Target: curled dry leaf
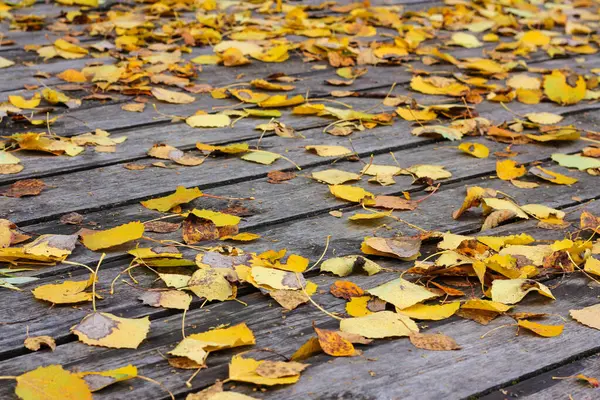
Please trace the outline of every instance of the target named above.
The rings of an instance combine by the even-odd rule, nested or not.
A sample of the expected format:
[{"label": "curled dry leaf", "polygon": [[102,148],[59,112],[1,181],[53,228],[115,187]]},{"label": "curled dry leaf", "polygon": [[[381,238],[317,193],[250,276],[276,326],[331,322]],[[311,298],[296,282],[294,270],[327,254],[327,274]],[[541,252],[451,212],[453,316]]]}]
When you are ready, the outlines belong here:
[{"label": "curled dry leaf", "polygon": [[47,347],[54,351],[56,348],[56,342],[52,337],[48,336],[37,336],[35,337],[27,337],[24,342],[24,346],[28,349],[32,351],[37,351],[41,349],[42,345]]}]

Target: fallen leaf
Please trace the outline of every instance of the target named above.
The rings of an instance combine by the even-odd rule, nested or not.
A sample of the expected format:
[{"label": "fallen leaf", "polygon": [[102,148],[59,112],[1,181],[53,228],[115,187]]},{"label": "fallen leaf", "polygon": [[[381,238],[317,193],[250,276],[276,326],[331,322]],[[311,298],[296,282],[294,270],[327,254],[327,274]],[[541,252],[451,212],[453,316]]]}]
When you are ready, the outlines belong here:
[{"label": "fallen leaf", "polygon": [[536,323],[525,319],[521,319],[517,321],[517,326],[524,328],[544,337],[554,337],[559,335],[563,332],[564,326],[562,325],[548,325]]},{"label": "fallen leaf", "polygon": [[32,351],[38,351],[43,345],[49,348],[53,351],[56,349],[56,342],[52,337],[48,336],[38,336],[34,337],[27,337],[24,342],[24,346],[28,349]]},{"label": "fallen leaf", "polygon": [[85,381],[76,375],[65,370],[59,365],[50,365],[43,367],[38,367],[37,369],[24,373],[16,378],[17,384],[15,391],[16,396],[24,400],[42,399],[87,400],[92,400],[92,394]]},{"label": "fallen leaf", "polygon": [[416,324],[408,317],[389,311],[381,311],[361,317],[344,319],[340,323],[340,330],[344,332],[356,334],[371,339],[392,337],[407,336],[414,332],[418,332],[419,330]]},{"label": "fallen leaf", "polygon": [[7,190],[2,193],[3,196],[10,197],[20,198],[26,196],[38,196],[41,192],[47,188],[46,184],[42,180],[38,179],[27,179],[25,180],[21,180],[14,183]]},{"label": "fallen leaf", "polygon": [[437,351],[441,351],[460,350],[461,348],[454,339],[446,335],[440,334],[424,334],[416,332],[412,332],[409,336],[410,341],[415,347],[427,350]]},{"label": "fallen leaf", "polygon": [[582,309],[576,310],[570,310],[571,317],[582,324],[592,328],[600,330],[600,304],[594,304],[596,305],[589,306]]},{"label": "fallen leaf", "polygon": [[136,222],[131,222],[111,229],[100,231],[93,231],[82,235],[82,242],[89,250],[98,250],[112,247],[142,238],[144,231],[144,224],[138,221]]},{"label": "fallen leaf", "polygon": [[148,317],[136,319],[122,318],[109,313],[93,312],[84,317],[80,323],[70,329],[78,338],[82,342],[89,345],[113,348],[127,348],[136,349],[146,337],[150,328],[150,321]]}]

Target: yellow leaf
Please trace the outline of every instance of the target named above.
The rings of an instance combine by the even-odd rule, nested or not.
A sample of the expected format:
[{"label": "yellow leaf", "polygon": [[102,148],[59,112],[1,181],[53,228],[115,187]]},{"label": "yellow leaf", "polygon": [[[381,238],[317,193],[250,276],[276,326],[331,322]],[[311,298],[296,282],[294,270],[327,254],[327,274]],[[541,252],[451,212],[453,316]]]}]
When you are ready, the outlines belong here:
[{"label": "yellow leaf", "polygon": [[483,201],[487,206],[495,210],[507,210],[513,212],[517,217],[525,219],[529,219],[528,215],[517,205],[511,201],[506,199],[484,198]]},{"label": "yellow leaf", "polygon": [[452,35],[450,44],[455,44],[467,48],[474,48],[481,47],[482,43],[478,40],[476,36],[462,32],[457,32]]},{"label": "yellow leaf", "polygon": [[270,165],[282,156],[278,154],[271,152],[260,150],[256,150],[258,151],[253,151],[242,156],[241,159],[247,161],[253,162],[266,165]]},{"label": "yellow leaf", "polygon": [[467,309],[486,311],[490,311],[499,313],[503,313],[509,310],[514,307],[495,301],[485,300],[471,299],[473,300],[467,300],[460,308]]},{"label": "yellow leaf", "polygon": [[196,64],[205,65],[215,65],[220,63],[221,59],[222,58],[217,55],[201,55],[199,56],[194,58],[190,60],[192,62]]},{"label": "yellow leaf", "polygon": [[571,317],[582,324],[587,326],[593,328],[600,330],[600,304],[594,304],[596,305],[589,306],[579,310],[570,310]]},{"label": "yellow leaf", "polygon": [[401,173],[402,169],[396,166],[381,165],[373,164],[369,164],[364,166],[360,173],[371,176],[386,175],[396,175]]},{"label": "yellow leaf", "polygon": [[304,147],[309,151],[314,151],[318,155],[322,157],[338,157],[352,154],[352,151],[343,146],[338,146],[316,145],[312,145]]},{"label": "yellow leaf", "polygon": [[247,232],[242,232],[244,233],[239,233],[235,235],[222,236],[219,240],[229,240],[245,242],[253,241],[259,239],[261,236],[258,234]]},{"label": "yellow leaf", "polygon": [[588,273],[600,276],[600,260],[591,257],[586,260],[584,267],[584,271]]},{"label": "yellow leaf", "polygon": [[196,128],[208,128],[225,127],[229,126],[231,121],[230,117],[224,114],[205,114],[203,115],[195,115],[191,116],[186,119],[186,123],[190,126]]},{"label": "yellow leaf", "polygon": [[0,56],[0,68],[6,68],[11,66],[14,65],[14,62],[5,58]]},{"label": "yellow leaf", "polygon": [[525,117],[532,122],[540,124],[554,124],[558,123],[563,120],[563,116],[557,114],[546,112],[539,112],[535,113],[531,113],[525,114]]},{"label": "yellow leaf", "polygon": [[192,296],[181,291],[175,290],[165,290],[161,291],[149,291],[142,294],[138,299],[144,303],[153,307],[161,307],[171,309],[175,309],[188,310],[192,300]]},{"label": "yellow leaf", "polygon": [[23,251],[27,254],[42,256],[44,256],[54,260],[63,260],[69,255],[75,247],[77,239],[77,235],[56,235],[50,234],[48,235],[41,235],[33,241],[23,246]]},{"label": "yellow leaf", "polygon": [[76,83],[83,83],[87,82],[87,79],[85,75],[81,72],[77,70],[73,69],[68,69],[55,76],[67,82]]},{"label": "yellow leaf", "polygon": [[85,316],[80,323],[70,329],[79,339],[82,342],[89,345],[113,348],[127,348],[136,349],[139,345],[146,337],[150,328],[150,321],[148,317],[136,319],[122,318],[109,313],[94,312]]},{"label": "yellow leaf", "polygon": [[360,175],[358,174],[336,169],[329,169],[312,173],[312,178],[318,181],[331,185],[339,185],[349,181],[360,180]]},{"label": "yellow leaf", "polygon": [[539,78],[534,77],[524,74],[515,74],[510,77],[506,82],[507,86],[516,89],[533,90],[537,90],[541,88],[541,82]]},{"label": "yellow leaf", "polygon": [[287,95],[276,95],[272,96],[258,104],[259,106],[264,108],[277,107],[283,107],[294,106],[305,102],[305,98],[301,95],[296,95],[290,98],[287,97]]},{"label": "yellow leaf", "polygon": [[281,270],[293,272],[304,272],[308,266],[309,262],[309,259],[294,254],[288,256],[285,264],[283,264],[278,261],[273,265],[273,267]]},{"label": "yellow leaf", "polygon": [[163,88],[153,87],[151,91],[152,95],[158,100],[173,104],[187,104],[192,103],[196,100],[195,97],[189,95],[184,93],[172,91]]},{"label": "yellow leaf", "polygon": [[521,207],[521,209],[529,214],[534,216],[539,219],[545,219],[553,217],[563,220],[565,216],[565,212],[558,210],[552,208],[544,205],[536,204],[528,204]]},{"label": "yellow leaf", "polygon": [[407,107],[403,108],[400,107],[395,110],[398,115],[405,120],[410,121],[428,121],[433,120],[437,118],[437,114],[429,109],[419,110],[413,110]]},{"label": "yellow leaf", "polygon": [[329,188],[331,193],[336,197],[347,201],[359,203],[365,199],[374,198],[373,194],[367,191],[362,188],[348,185],[330,185]]},{"label": "yellow leaf", "polygon": [[515,304],[522,300],[529,292],[535,291],[544,296],[555,299],[548,287],[540,283],[526,279],[515,279],[501,280],[497,279],[493,281],[491,290],[492,300],[498,302],[505,304]]},{"label": "yellow leaf", "polygon": [[233,297],[235,293],[230,282],[226,278],[226,277],[215,268],[204,266],[194,272],[187,284],[189,289],[200,298],[204,298],[209,301],[225,301]]},{"label": "yellow leaf", "polygon": [[344,277],[354,273],[367,273],[368,275],[372,275],[381,271],[381,267],[376,263],[360,255],[350,255],[348,256],[331,258],[323,261],[320,267],[321,271],[330,272],[338,276]]},{"label": "yellow leaf", "polygon": [[391,215],[391,211],[389,212],[383,212],[361,213],[357,213],[349,217],[348,219],[352,221],[359,221],[370,220],[379,219],[383,218],[388,217]]},{"label": "yellow leaf", "polygon": [[548,325],[536,323],[525,319],[519,319],[517,323],[519,327],[522,327],[531,331],[541,336],[546,337],[552,337],[559,336],[563,331],[565,325]]},{"label": "yellow leaf", "polygon": [[190,212],[200,218],[212,221],[216,227],[220,227],[236,225],[241,221],[241,218],[237,216],[209,210],[203,210],[195,209]]},{"label": "yellow leaf", "polygon": [[402,310],[428,299],[436,297],[438,296],[422,286],[417,285],[402,278],[398,278],[376,287],[367,291],[368,293],[396,306],[398,309]]},{"label": "yellow leaf", "polygon": [[136,222],[132,222],[110,229],[86,234],[82,236],[82,241],[85,246],[91,250],[96,250],[103,249],[119,245],[142,237],[144,232],[144,224],[138,221]]},{"label": "yellow leaf", "polygon": [[523,234],[504,236],[478,236],[477,239],[480,242],[492,248],[493,250],[498,251],[502,248],[508,245],[526,245],[531,243],[535,241],[535,239],[529,235],[522,233]]},{"label": "yellow leaf", "polygon": [[472,58],[466,60],[468,61],[460,65],[467,69],[471,69],[480,71],[481,73],[492,74],[496,74],[506,72],[506,68],[502,65],[491,59]]},{"label": "yellow leaf", "polygon": [[374,298],[370,296],[359,296],[357,297],[352,297],[349,302],[347,302],[345,307],[346,311],[350,316],[355,317],[360,317],[374,313],[368,309],[368,303]]},{"label": "yellow leaf", "polygon": [[544,92],[548,97],[551,100],[562,105],[568,105],[577,103],[585,97],[586,91],[586,86],[585,79],[581,76],[573,76],[576,78],[576,82],[572,82],[571,76],[568,83],[566,75],[562,72],[558,70],[554,70],[551,74],[544,77]]},{"label": "yellow leaf", "polygon": [[188,335],[188,338],[204,343],[207,351],[214,351],[237,347],[251,345],[255,344],[255,338],[253,332],[245,323],[243,323],[230,327],[210,330],[205,332]]},{"label": "yellow leaf", "polygon": [[292,90],[296,87],[292,85],[285,85],[269,82],[265,80],[261,79],[254,79],[249,83],[253,86],[257,88],[265,90],[280,91],[287,91]]},{"label": "yellow leaf", "polygon": [[469,87],[453,79],[441,77],[436,77],[424,78],[420,75],[412,78],[410,85],[411,89],[425,94],[436,95],[461,96],[465,94],[469,91]]},{"label": "yellow leaf", "polygon": [[359,317],[343,319],[340,323],[340,331],[355,334],[368,338],[381,338],[407,336],[414,332],[418,332],[419,328],[411,319],[403,315],[388,311],[383,311]]},{"label": "yellow leaf", "polygon": [[94,392],[102,389],[112,384],[134,378],[138,375],[136,366],[128,365],[127,366],[105,371],[89,372],[79,372],[75,374],[83,379],[89,387],[90,391]]},{"label": "yellow leaf", "polygon": [[247,143],[233,143],[228,145],[220,146],[216,146],[197,142],[196,147],[198,150],[212,152],[217,151],[228,154],[235,154],[248,152],[249,146]]},{"label": "yellow leaf", "polygon": [[12,105],[21,109],[34,109],[40,104],[41,100],[41,96],[37,93],[29,100],[27,100],[21,96],[13,95],[9,95],[8,98],[9,101]]},{"label": "yellow leaf", "polygon": [[416,304],[410,307],[398,311],[399,314],[405,315],[411,318],[422,320],[441,320],[451,317],[460,307],[460,302],[456,301],[450,303],[438,305],[434,305]]},{"label": "yellow leaf", "polygon": [[66,281],[60,284],[47,284],[36,287],[32,292],[33,296],[38,299],[47,301],[56,304],[69,304],[83,302],[92,300],[93,296],[92,292],[85,292],[85,290],[93,284],[94,276],[91,275],[89,279],[85,281]]},{"label": "yellow leaf", "polygon": [[503,161],[497,161],[496,166],[496,172],[499,178],[503,180],[509,181],[518,178],[522,176],[527,172],[524,166],[517,167],[516,161],[510,160],[505,160]]},{"label": "yellow leaf", "polygon": [[[300,285],[298,282],[298,275],[292,272],[271,268],[256,266],[251,269],[251,276],[258,285],[273,289],[280,289],[295,290],[300,289]],[[301,284],[303,284],[304,279],[301,275],[299,278]]]},{"label": "yellow leaf", "polygon": [[237,354],[231,360],[229,367],[229,379],[235,381],[251,383],[268,386],[283,384],[289,384],[296,383],[300,377],[300,373],[290,376],[274,378],[263,377],[257,373],[258,368],[267,361],[259,361],[248,358],[243,358]]},{"label": "yellow leaf", "polygon": [[183,186],[178,186],[173,194],[163,197],[140,202],[144,207],[162,212],[165,212],[178,205],[187,203],[202,196],[202,192],[197,187],[188,189]]},{"label": "yellow leaf", "polygon": [[477,143],[464,142],[457,147],[464,152],[478,158],[487,158],[489,155],[489,149],[485,145]]},{"label": "yellow leaf", "polygon": [[530,169],[529,172],[538,177],[556,184],[572,185],[578,181],[578,179],[574,178],[543,168],[539,166],[535,166]]},{"label": "yellow leaf", "polygon": [[524,33],[523,34],[520,39],[520,42],[527,45],[542,46],[548,45],[551,41],[551,37],[538,30],[531,30]]},{"label": "yellow leaf", "polygon": [[50,366],[40,367],[32,371],[27,372],[21,375],[16,378],[17,384],[15,393],[20,399],[27,400],[92,400],[92,394],[85,381],[76,375],[65,370],[59,365],[48,365]]},{"label": "yellow leaf", "polygon": [[34,337],[27,337],[24,341],[24,346],[28,349],[32,351],[39,351],[42,345],[46,346],[52,350],[53,352],[56,348],[56,342],[52,337],[48,336],[38,336]]},{"label": "yellow leaf", "polygon": [[445,179],[449,178],[453,175],[448,171],[446,171],[444,166],[436,165],[428,165],[423,164],[419,165],[414,165],[410,167],[404,169],[400,172],[407,175],[411,174],[419,178],[430,178],[434,180]]}]

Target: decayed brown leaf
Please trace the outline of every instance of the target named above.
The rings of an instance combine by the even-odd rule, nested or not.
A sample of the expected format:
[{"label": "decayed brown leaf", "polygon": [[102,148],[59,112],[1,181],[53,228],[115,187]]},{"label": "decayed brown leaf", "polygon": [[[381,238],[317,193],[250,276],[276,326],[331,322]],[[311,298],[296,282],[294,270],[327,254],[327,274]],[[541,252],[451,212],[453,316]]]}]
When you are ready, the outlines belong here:
[{"label": "decayed brown leaf", "polygon": [[46,184],[42,180],[38,179],[28,179],[24,180],[18,181],[11,185],[8,190],[5,191],[1,194],[7,197],[11,197],[20,198],[26,196],[36,196],[40,194],[43,190],[47,188]]},{"label": "decayed brown leaf", "polygon": [[409,338],[411,342],[415,347],[427,350],[439,351],[458,350],[460,349],[460,347],[455,340],[448,336],[441,334],[430,334],[418,333],[414,332],[409,335]]}]

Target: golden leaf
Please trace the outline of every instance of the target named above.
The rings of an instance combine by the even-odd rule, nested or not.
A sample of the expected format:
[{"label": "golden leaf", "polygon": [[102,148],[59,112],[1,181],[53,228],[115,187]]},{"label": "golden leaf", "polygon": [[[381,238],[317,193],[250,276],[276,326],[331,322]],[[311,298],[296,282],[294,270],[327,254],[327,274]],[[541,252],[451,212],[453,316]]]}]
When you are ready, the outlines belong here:
[{"label": "golden leaf", "polygon": [[59,365],[48,365],[50,366],[40,367],[32,371],[27,372],[21,375],[16,378],[17,384],[15,393],[20,399],[27,400],[92,400],[92,394],[85,381],[76,375],[65,370]]},{"label": "golden leaf", "polygon": [[82,241],[85,246],[91,250],[96,250],[108,248],[141,238],[144,232],[144,224],[138,221],[136,222],[131,222],[111,229],[100,231],[96,231],[82,235]]},{"label": "golden leaf", "polygon": [[85,316],[80,323],[70,329],[79,339],[82,342],[89,345],[113,348],[127,348],[136,349],[139,345],[146,337],[150,328],[150,321],[148,317],[136,319],[122,318],[109,313],[94,312]]}]

